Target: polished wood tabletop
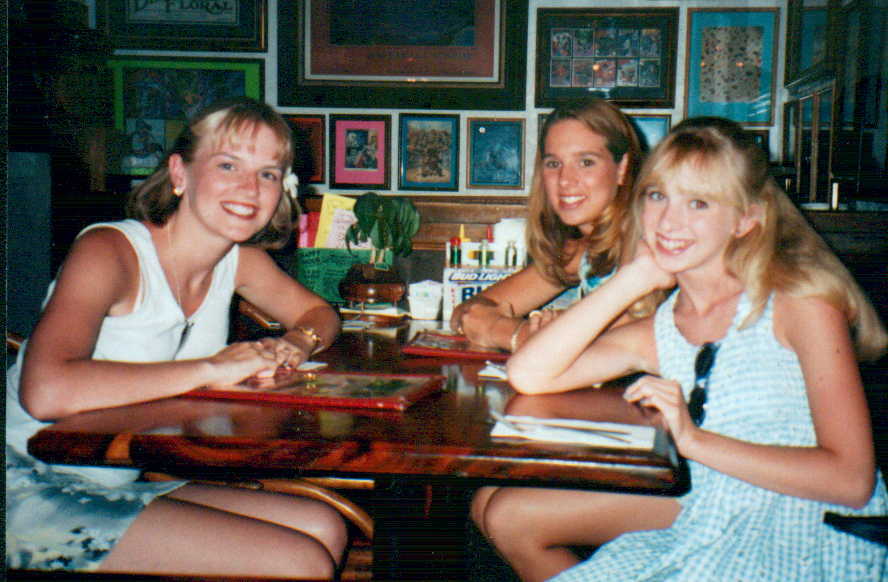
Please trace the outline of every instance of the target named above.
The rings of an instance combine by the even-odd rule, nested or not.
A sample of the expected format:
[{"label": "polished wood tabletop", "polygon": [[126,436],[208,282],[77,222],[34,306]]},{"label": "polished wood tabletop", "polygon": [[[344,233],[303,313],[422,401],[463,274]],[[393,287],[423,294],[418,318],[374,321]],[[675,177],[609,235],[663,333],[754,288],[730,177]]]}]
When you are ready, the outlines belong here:
[{"label": "polished wood tabletop", "polygon": [[507,413],[551,417],[565,417],[636,424],[652,424],[653,417],[622,399],[620,384],[562,394],[532,397],[517,395],[504,383],[479,380],[478,373],[485,365],[483,361],[408,356],[401,353],[402,343],[415,331],[404,327],[395,338],[368,333],[343,333],[331,348],[313,358],[328,362],[330,369],[394,373],[436,373],[446,377],[442,390],[400,412],[334,408],[323,409],[264,403],[219,401],[177,397],[118,408],[83,413],[66,418],[38,432],[28,443],[33,456],[51,463],[122,466],[178,473],[236,472],[245,476],[334,474],[344,476],[388,476],[479,480],[485,482],[643,491],[676,495],[684,490],[681,464],[669,439],[660,431],[653,451],[636,451],[489,437],[492,424],[488,408],[492,397],[505,400]]}]

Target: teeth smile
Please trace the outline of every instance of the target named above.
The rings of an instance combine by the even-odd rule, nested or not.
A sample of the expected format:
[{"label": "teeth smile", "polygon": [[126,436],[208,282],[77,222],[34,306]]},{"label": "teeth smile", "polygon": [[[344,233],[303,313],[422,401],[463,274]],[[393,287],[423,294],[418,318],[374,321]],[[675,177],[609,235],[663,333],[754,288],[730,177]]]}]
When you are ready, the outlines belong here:
[{"label": "teeth smile", "polygon": [[691,244],[687,241],[669,239],[662,237],[658,237],[658,244],[667,250],[672,251],[676,251],[683,250]]},{"label": "teeth smile", "polygon": [[574,204],[579,202],[583,200],[585,196],[562,196],[561,199],[563,203],[568,204]]},{"label": "teeth smile", "polygon": [[256,209],[254,206],[235,203],[227,202],[222,204],[223,208],[232,213],[238,216],[245,217],[251,217],[256,213]]}]

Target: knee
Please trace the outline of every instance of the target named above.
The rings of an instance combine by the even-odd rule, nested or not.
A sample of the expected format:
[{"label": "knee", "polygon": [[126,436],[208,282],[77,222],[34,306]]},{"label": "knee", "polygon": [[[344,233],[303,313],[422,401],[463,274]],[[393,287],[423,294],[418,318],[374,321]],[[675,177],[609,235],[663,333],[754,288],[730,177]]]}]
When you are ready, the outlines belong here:
[{"label": "knee", "polygon": [[318,502],[311,514],[311,519],[306,519],[302,531],[320,541],[329,551],[335,561],[339,563],[348,539],[348,532],[346,524],[340,513],[324,503]]},{"label": "knee", "polygon": [[484,523],[484,516],[488,502],[493,491],[493,488],[489,487],[485,487],[478,490],[474,495],[471,501],[470,510],[470,516],[472,520],[482,532],[485,532]]},{"label": "knee", "polygon": [[333,580],[336,569],[333,557],[327,549],[324,544],[308,535],[295,534],[291,543],[284,548],[283,555],[279,556],[283,566],[281,570],[287,570],[286,576],[301,579]]},{"label": "knee", "polygon": [[478,516],[476,522],[488,538],[501,548],[504,544],[510,544],[514,539],[525,537],[533,528],[524,523],[522,508],[520,503],[515,503],[516,499],[505,491],[501,491],[488,498],[482,512]]}]

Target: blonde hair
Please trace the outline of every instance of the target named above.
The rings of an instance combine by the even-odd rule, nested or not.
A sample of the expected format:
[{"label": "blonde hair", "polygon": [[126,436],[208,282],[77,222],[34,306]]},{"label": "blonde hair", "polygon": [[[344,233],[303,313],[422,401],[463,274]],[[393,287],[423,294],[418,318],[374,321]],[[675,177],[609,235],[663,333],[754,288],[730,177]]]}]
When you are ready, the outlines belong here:
[{"label": "blonde hair", "polygon": [[[179,207],[180,197],[174,194],[168,164],[170,157],[176,154],[180,155],[186,164],[191,163],[197,150],[205,140],[215,140],[215,144],[224,143],[237,144],[243,133],[249,131],[252,136],[262,126],[268,127],[278,139],[280,146],[278,157],[281,169],[285,172],[291,167],[293,159],[291,131],[285,120],[268,105],[250,98],[243,97],[218,102],[205,108],[192,118],[152,174],[131,192],[127,205],[127,216],[162,226]],[[268,224],[245,243],[268,248],[279,248],[286,244],[292,231],[292,204],[288,196],[282,192],[278,205]]]},{"label": "blonde hair", "polygon": [[564,224],[549,203],[542,182],[542,169],[546,138],[551,127],[562,120],[573,119],[582,122],[593,132],[605,138],[607,147],[617,165],[626,157],[626,169],[623,184],[619,186],[614,199],[595,220],[591,234],[586,240],[594,274],[601,275],[611,271],[617,264],[621,254],[621,231],[627,203],[641,157],[640,143],[631,123],[617,107],[604,100],[593,99],[563,105],[548,115],[541,131],[529,197],[527,241],[528,251],[543,275],[560,285],[575,285],[578,278],[569,276],[565,269],[571,258],[564,253],[566,242],[581,239],[583,235],[577,227]]},{"label": "blonde hair", "polygon": [[642,169],[636,182],[631,204],[632,220],[628,222],[634,231],[628,235],[634,246],[642,233],[640,216],[645,192],[648,188],[674,182],[679,172],[691,169],[695,174],[695,183],[682,182],[681,187],[704,198],[732,205],[743,215],[756,208],[760,209],[760,220],[748,233],[731,241],[725,254],[728,271],[741,281],[754,307],[741,326],[748,326],[761,316],[769,296],[776,290],[797,297],[818,297],[843,312],[852,329],[858,354],[861,359],[875,359],[885,352],[888,336],[874,309],[849,272],[768,173],[768,161],[763,151],[738,124],[718,118],[694,118],[681,123],[656,147]]}]

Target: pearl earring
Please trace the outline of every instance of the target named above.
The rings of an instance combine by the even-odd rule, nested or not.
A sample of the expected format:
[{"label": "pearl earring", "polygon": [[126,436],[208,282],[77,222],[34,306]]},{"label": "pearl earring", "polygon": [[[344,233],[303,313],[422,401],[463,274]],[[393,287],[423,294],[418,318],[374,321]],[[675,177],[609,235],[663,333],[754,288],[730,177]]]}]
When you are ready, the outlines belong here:
[{"label": "pearl earring", "polygon": [[184,189],[183,189],[179,187],[174,187],[173,190],[173,194],[177,196],[177,197],[181,197],[184,193]]}]

